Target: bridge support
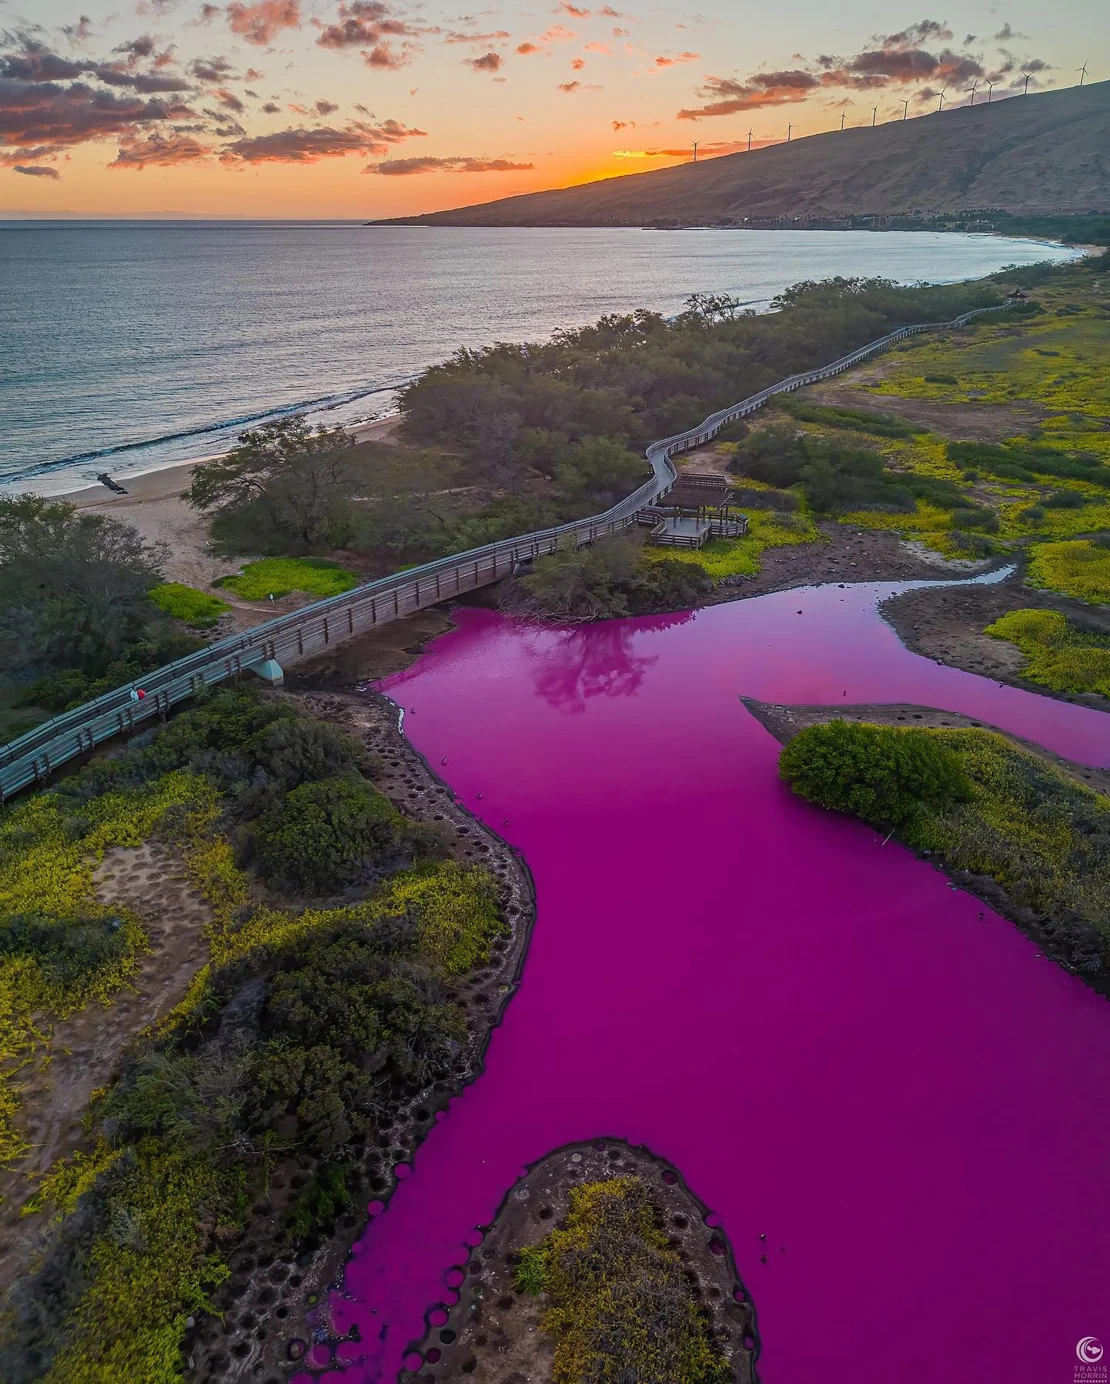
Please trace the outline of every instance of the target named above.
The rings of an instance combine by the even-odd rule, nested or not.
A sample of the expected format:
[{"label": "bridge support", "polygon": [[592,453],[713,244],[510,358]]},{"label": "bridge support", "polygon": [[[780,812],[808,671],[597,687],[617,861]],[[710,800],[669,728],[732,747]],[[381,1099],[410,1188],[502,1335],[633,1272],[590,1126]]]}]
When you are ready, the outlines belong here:
[{"label": "bridge support", "polygon": [[270,658],[252,666],[252,671],[271,686],[282,686],[284,682],[284,671],[277,660]]}]

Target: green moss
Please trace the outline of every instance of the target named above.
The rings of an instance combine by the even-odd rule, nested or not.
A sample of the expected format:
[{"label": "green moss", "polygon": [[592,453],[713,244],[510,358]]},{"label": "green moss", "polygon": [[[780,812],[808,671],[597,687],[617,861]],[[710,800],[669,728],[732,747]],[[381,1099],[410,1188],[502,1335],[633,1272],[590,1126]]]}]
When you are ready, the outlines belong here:
[{"label": "green moss", "polygon": [[220,616],[230,608],[227,602],[199,589],[178,583],[164,583],[153,588],[149,594],[151,601],[167,614],[195,628],[208,628],[215,625]]},{"label": "green moss", "polygon": [[642,1384],[722,1384],[732,1377],[728,1362],[711,1337],[704,1314],[692,1296],[681,1259],[658,1228],[645,1184],[637,1177],[622,1177],[572,1188],[565,1226],[555,1230],[538,1246],[525,1250],[516,1275],[520,1290],[545,1293],[549,1304],[542,1318],[542,1328],[554,1337],[555,1348],[552,1377],[556,1384],[607,1384],[626,1379]]},{"label": "green moss", "polygon": [[320,598],[341,594],[359,584],[358,575],[334,563],[322,559],[280,557],[263,559],[245,565],[239,574],[224,577],[214,584],[229,589],[246,600],[267,600],[271,596],[279,598],[296,591]]},{"label": "green moss", "polygon": [[985,628],[985,633],[1012,643],[1026,656],[1027,662],[1022,671],[1024,677],[1060,692],[1096,692],[1110,697],[1110,640],[1080,631],[1071,626],[1064,615],[1055,611],[1024,609],[1006,614]]},{"label": "green moss", "polygon": [[1075,540],[1046,544],[1032,546],[1027,578],[1033,586],[1055,590],[1080,599],[1096,603],[1110,603],[1110,548],[1088,540]]}]

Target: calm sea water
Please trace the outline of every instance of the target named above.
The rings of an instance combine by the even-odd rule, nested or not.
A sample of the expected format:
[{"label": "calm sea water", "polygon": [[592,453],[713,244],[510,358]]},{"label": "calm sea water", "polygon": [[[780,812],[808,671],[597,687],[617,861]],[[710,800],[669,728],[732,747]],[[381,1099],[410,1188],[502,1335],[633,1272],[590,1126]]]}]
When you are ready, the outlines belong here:
[{"label": "calm sea water", "polygon": [[461,346],[545,338],[554,330],[640,307],[674,313],[692,291],[728,291],[758,309],[792,282],[836,275],[884,275],[899,281],[945,282],[981,276],[1006,264],[1072,256],[1071,251],[1034,242],[955,234],[759,232],[650,233],[632,229],[491,229],[372,227],[349,223],[23,223],[0,223],[0,483],[56,493],[92,480],[98,471],[142,472],[224,450],[244,425],[288,411],[308,409],[330,423],[348,423],[387,411],[397,385]]}]

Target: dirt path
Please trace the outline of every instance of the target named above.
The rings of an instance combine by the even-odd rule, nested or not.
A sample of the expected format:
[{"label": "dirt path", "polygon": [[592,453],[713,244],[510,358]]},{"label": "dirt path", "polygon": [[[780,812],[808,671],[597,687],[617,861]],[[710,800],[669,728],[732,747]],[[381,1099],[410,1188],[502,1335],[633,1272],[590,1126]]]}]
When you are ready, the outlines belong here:
[{"label": "dirt path", "polygon": [[41,1061],[22,1092],[21,1123],[32,1148],[20,1163],[0,1176],[0,1233],[6,1246],[0,1264],[0,1296],[6,1292],[40,1245],[45,1216],[20,1217],[19,1209],[32,1189],[31,1181],[73,1150],[83,1142],[82,1118],[93,1092],[111,1083],[133,1038],[180,1002],[209,953],[201,930],[211,916],[209,906],[191,886],[179,861],[160,845],[147,843],[140,847],[110,849],[97,872],[97,896],[104,904],[125,906],[139,915],[146,925],[152,951],[143,957],[134,988],[119,991],[107,1008],[94,1004],[54,1025],[48,1060]]}]

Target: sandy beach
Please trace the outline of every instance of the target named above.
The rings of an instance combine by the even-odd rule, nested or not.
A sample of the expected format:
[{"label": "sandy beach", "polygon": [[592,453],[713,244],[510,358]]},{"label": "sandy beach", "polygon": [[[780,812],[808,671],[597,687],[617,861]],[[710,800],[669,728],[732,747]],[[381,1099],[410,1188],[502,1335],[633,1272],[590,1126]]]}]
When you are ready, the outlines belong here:
[{"label": "sandy beach", "polygon": [[[78,509],[107,513],[135,527],[146,541],[166,543],[170,552],[163,568],[167,579],[203,589],[236,568],[235,559],[213,555],[209,541],[209,520],[189,506],[182,498],[196,466],[217,459],[217,453],[163,469],[117,477],[127,493],[119,495],[100,483],[52,497],[72,504]],[[400,415],[395,414],[347,429],[354,442],[391,442],[400,424]]]}]

